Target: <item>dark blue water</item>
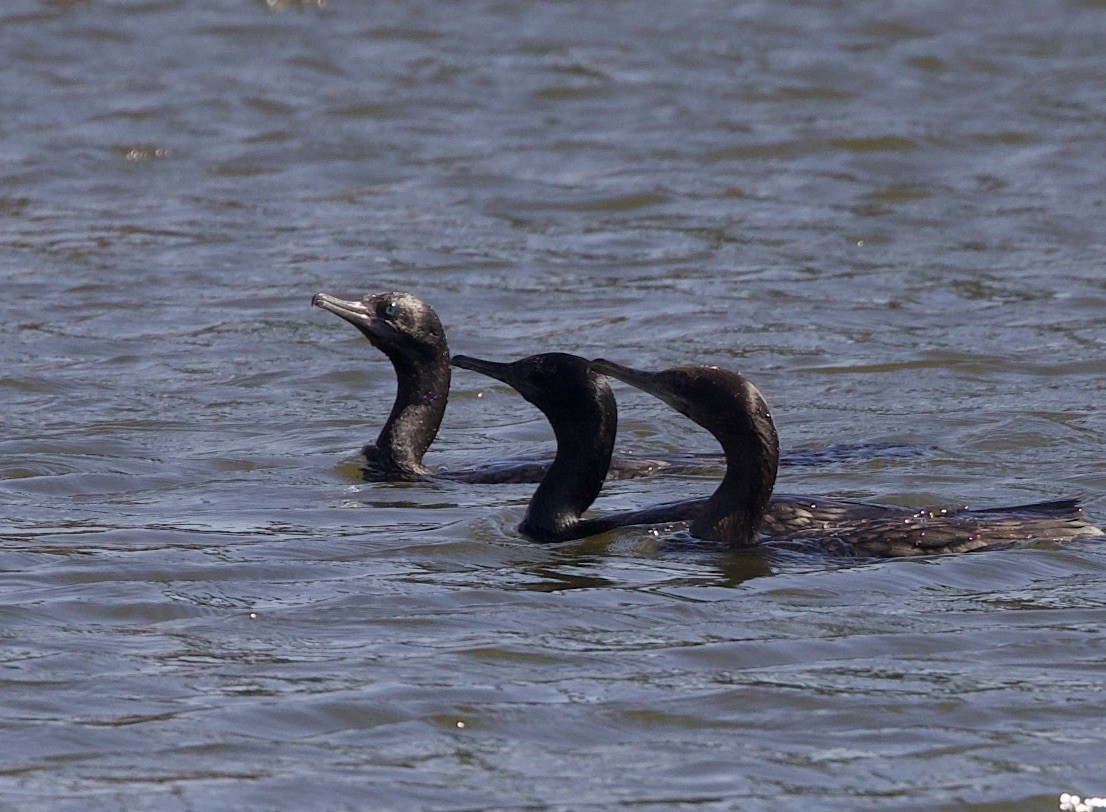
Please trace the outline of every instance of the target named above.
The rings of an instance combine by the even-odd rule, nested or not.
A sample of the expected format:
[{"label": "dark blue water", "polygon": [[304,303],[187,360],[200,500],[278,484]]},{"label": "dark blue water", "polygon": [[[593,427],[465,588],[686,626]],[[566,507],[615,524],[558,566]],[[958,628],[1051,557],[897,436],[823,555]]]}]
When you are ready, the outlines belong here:
[{"label": "dark blue water", "polygon": [[[780,489],[918,505],[1082,498],[1092,519],[1106,522],[1106,84],[1106,7],[1101,2],[877,4],[581,2],[356,3],[11,0],[0,12],[0,686],[0,806],[16,809],[894,809],[1055,810],[1059,793],[1105,794],[1106,548],[1091,542],[856,566],[806,557],[770,558],[673,547],[668,530],[628,529],[552,549],[523,542],[514,531],[533,486],[359,483],[355,453],[386,417],[395,385],[389,364],[348,325],[309,305],[312,294],[408,289],[437,307],[454,351],[502,360],[554,349],[649,367],[704,361],[740,369],[768,395],[785,448],[894,442],[926,449],[918,457],[845,460],[782,472]],[[551,432],[533,407],[503,387],[461,370],[430,463],[452,466],[549,451]],[[620,450],[712,449],[704,432],[650,397],[620,387]],[[711,490],[712,480],[692,477],[610,483],[597,508],[624,508]]]}]

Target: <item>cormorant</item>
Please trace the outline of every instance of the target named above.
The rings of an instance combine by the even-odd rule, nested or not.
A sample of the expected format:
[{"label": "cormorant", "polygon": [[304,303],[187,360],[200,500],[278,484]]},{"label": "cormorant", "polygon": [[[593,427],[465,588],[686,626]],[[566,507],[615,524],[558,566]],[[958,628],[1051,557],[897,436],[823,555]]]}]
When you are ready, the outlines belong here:
[{"label": "cormorant", "polygon": [[837,500],[774,497],[764,510],[777,474],[778,440],[768,407],[757,388],[736,373],[713,366],[678,367],[658,372],[645,372],[598,358],[591,366],[592,371],[610,376],[656,396],[706,429],[721,443],[728,464],[724,479],[691,520],[690,533],[696,537],[724,542],[735,547],[750,547],[767,536],[775,545],[801,549],[817,549],[860,556],[891,557],[967,551],[1040,539],[1062,540],[1103,535],[1103,531],[1085,521],[1076,499],[980,510],[913,510]]}]

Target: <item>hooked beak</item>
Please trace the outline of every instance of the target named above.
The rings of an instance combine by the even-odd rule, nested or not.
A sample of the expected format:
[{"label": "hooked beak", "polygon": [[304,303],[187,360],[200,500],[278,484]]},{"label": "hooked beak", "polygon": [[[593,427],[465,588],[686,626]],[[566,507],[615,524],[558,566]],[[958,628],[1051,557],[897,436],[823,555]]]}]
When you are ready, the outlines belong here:
[{"label": "hooked beak", "polygon": [[513,386],[514,382],[510,368],[510,364],[488,361],[464,355],[453,355],[450,362],[452,366],[470,370],[483,374]]},{"label": "hooked beak", "polygon": [[475,371],[507,384],[529,401],[535,403],[535,399],[540,397],[540,393],[517,368],[514,363],[505,363],[488,361],[464,355],[454,355],[450,361],[453,366]]},{"label": "hooked beak", "polygon": [[614,378],[650,394],[666,403],[678,411],[683,412],[687,405],[685,401],[675,393],[662,377],[662,373],[655,373],[636,369],[603,359],[596,359],[590,363],[590,368],[593,372]]},{"label": "hooked beak", "polygon": [[336,315],[357,327],[375,346],[377,339],[385,340],[394,337],[395,329],[374,314],[366,304],[360,301],[345,300],[323,293],[316,293],[312,299],[312,304]]}]

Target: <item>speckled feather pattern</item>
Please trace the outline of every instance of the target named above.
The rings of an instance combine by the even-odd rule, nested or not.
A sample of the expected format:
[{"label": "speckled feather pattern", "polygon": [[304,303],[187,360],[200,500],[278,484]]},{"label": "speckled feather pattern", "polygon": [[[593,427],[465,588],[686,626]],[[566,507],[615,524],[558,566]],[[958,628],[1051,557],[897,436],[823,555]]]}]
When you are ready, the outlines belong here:
[{"label": "speckled feather pattern", "polygon": [[1041,540],[1063,541],[1104,535],[1103,531],[1086,521],[1080,508],[1072,502],[1069,515],[1032,515],[1034,506],[1013,506],[1006,515],[996,511],[946,510],[911,510],[834,500],[808,500],[780,495],[774,498],[760,528],[760,541],[768,546],[799,550],[813,550],[864,557],[896,557],[963,552]]}]

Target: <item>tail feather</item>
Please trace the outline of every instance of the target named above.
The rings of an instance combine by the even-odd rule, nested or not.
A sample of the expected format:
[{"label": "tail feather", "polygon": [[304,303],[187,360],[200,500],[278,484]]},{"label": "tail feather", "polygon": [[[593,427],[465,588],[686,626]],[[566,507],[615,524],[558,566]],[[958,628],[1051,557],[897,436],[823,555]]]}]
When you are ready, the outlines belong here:
[{"label": "tail feather", "polygon": [[971,510],[972,513],[1013,515],[1036,517],[1075,517],[1083,515],[1079,500],[1074,498],[1045,501],[1021,505]]}]

